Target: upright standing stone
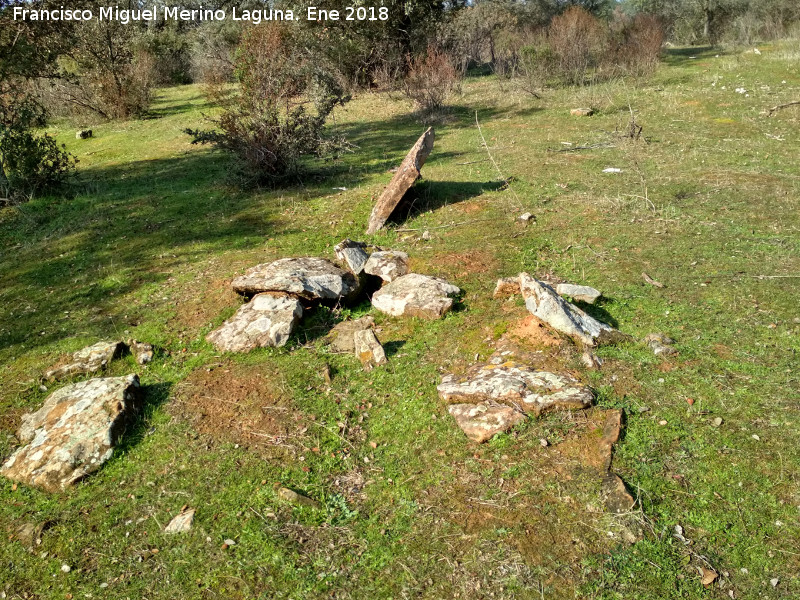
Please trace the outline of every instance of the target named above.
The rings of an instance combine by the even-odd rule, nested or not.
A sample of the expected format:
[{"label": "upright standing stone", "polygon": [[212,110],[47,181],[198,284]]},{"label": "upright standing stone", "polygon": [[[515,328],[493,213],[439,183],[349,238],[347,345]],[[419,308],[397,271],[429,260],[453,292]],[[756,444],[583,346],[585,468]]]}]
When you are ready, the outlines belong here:
[{"label": "upright standing stone", "polygon": [[404,195],[421,175],[421,169],[433,148],[435,136],[433,128],[429,129],[420,137],[402,162],[391,181],[384,191],[374,207],[370,217],[366,233],[371,235],[382,228],[400,202]]}]

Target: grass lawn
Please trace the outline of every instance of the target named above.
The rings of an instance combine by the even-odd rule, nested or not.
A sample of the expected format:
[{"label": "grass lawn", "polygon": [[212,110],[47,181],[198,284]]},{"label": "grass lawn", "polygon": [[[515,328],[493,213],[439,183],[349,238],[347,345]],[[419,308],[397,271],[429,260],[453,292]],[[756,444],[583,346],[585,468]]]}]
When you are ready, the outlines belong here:
[{"label": "grass lawn", "polygon": [[[337,112],[335,126],[356,145],[355,151],[278,190],[241,191],[230,184],[227,158],[191,144],[182,129],[199,125],[208,107],[198,85],[159,90],[151,119],[95,125],[93,139],[74,140],[75,124],[51,128],[81,162],[75,198],[42,197],[0,212],[0,460],[14,451],[21,414],[37,409],[52,390],[40,391],[38,376],[63,355],[103,339],[136,338],[159,346],[154,362],[141,368],[129,357],[111,364],[109,375],[138,372],[146,391],[144,412],[105,468],[65,493],[48,494],[0,480],[0,597],[29,599],[338,598],[800,598],[800,308],[800,106],[767,117],[763,110],[800,97],[800,50],[796,43],[761,47],[762,54],[720,54],[710,49],[671,50],[653,78],[550,91],[539,101],[492,77],[468,78],[447,111],[430,121],[412,115],[408,101],[384,94],[362,95]],[[598,480],[561,473],[558,458],[583,416],[552,413],[476,447],[458,429],[435,391],[442,374],[461,371],[492,353],[491,343],[527,314],[521,300],[492,300],[495,280],[524,271],[592,285],[606,296],[594,313],[639,340],[652,331],[675,337],[680,354],[662,359],[637,342],[597,350],[604,366],[588,372],[569,343],[550,351],[560,366],[595,388],[598,406],[624,409],[627,425],[614,453],[614,468],[639,500],[634,514],[619,516],[602,511]],[[333,256],[333,246],[345,237],[361,240],[372,205],[405,153],[428,124],[436,127],[436,142],[408,218],[368,240],[410,254],[414,271],[444,277],[465,291],[457,310],[436,323],[387,317],[361,306],[310,313],[286,347],[222,356],[203,339],[242,303],[227,283],[250,266],[288,256]],[[334,321],[374,313],[389,365],[364,373],[355,357],[330,353],[321,338]],[[167,536],[162,528],[185,504],[198,509],[191,533]],[[41,544],[30,550],[12,537],[22,523],[45,524]],[[282,485],[319,500],[323,509],[293,506],[277,496]],[[644,130],[638,143],[622,137],[632,113]],[[529,210],[538,222],[524,229],[514,219]],[[570,116],[578,105],[597,109],[592,118]],[[704,567],[720,574],[708,587],[700,581]],[[490,153],[503,173],[498,175],[476,126],[476,113]],[[664,284],[662,289],[645,283],[642,272]],[[322,375],[326,363],[334,374],[329,386]]]}]

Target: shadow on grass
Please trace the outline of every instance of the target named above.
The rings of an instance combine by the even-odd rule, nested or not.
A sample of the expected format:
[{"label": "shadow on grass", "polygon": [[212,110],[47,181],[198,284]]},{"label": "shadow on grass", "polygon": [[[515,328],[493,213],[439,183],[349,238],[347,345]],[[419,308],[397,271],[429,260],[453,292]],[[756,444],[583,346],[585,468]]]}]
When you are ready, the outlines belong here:
[{"label": "shadow on grass", "polygon": [[140,389],[140,404],[132,418],[128,421],[115,450],[114,457],[123,456],[142,441],[151,431],[151,419],[158,408],[169,400],[171,390],[173,386],[173,382],[160,382],[155,384],[143,385]]},{"label": "shadow on grass", "polygon": [[682,67],[689,66],[699,60],[713,58],[718,55],[723,55],[724,53],[721,49],[710,46],[697,46],[691,47],[672,48],[667,50],[662,61],[667,65],[675,67]]},{"label": "shadow on grass", "polygon": [[401,202],[392,214],[389,223],[400,224],[420,214],[438,209],[448,205],[455,204],[483,194],[487,192],[499,191],[507,183],[503,181],[475,182],[440,181],[429,181],[423,180],[414,185],[406,194]]}]

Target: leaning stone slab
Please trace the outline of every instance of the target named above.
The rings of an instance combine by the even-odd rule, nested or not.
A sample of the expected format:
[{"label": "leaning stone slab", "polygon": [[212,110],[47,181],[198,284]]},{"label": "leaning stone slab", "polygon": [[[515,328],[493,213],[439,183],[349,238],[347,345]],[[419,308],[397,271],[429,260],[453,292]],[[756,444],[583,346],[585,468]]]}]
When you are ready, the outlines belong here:
[{"label": "leaning stone slab", "polygon": [[139,394],[139,380],[135,374],[123,377],[97,378],[65,386],[50,395],[38,411],[23,416],[18,438],[25,445],[16,451],[0,469],[0,474],[10,479],[51,492],[61,490],[96,471],[111,457],[114,447],[123,433],[126,419],[135,409]]},{"label": "leaning stone slab", "polygon": [[376,309],[393,316],[414,316],[432,320],[440,318],[452,308],[453,302],[452,296],[460,293],[461,289],[439,278],[412,273],[399,277],[376,292],[372,298],[372,304]]},{"label": "leaning stone slab", "polygon": [[393,178],[380,197],[374,207],[369,220],[366,233],[370,235],[382,228],[402,199],[405,194],[421,175],[421,169],[433,148],[435,136],[433,128],[429,129],[418,139],[397,170]]},{"label": "leaning stone slab", "polygon": [[602,295],[601,292],[589,286],[576,285],[567,283],[560,283],[556,285],[555,290],[560,296],[568,296],[575,300],[581,301],[590,304],[594,304],[598,298]]},{"label": "leaning stone slab", "polygon": [[387,361],[384,350],[377,337],[372,329],[365,329],[354,333],[354,339],[355,353],[362,364],[364,370],[370,370],[376,366],[382,365],[387,363]]},{"label": "leaning stone slab", "polygon": [[589,408],[593,399],[592,391],[571,377],[544,371],[538,371],[512,361],[500,364],[488,364],[475,367],[463,378],[459,379],[452,375],[445,376],[437,388],[440,398],[448,403],[475,403],[483,401],[492,401],[519,407],[526,412],[531,411],[537,416],[549,410],[579,410]]},{"label": "leaning stone slab", "polygon": [[74,353],[69,363],[52,368],[44,373],[44,379],[48,381],[55,381],[78,375],[91,374],[104,370],[111,361],[121,355],[126,346],[120,341],[102,341]]},{"label": "leaning stone slab", "polygon": [[207,335],[206,339],[220,351],[245,352],[262,347],[279,347],[285,345],[303,312],[299,299],[287,295],[277,296],[266,293],[262,293],[255,296],[220,327]]},{"label": "leaning stone slab", "polygon": [[519,277],[522,294],[529,312],[558,331],[574,338],[590,346],[607,343],[613,343],[628,338],[623,334],[607,325],[596,320],[577,307],[561,298],[552,287],[545,283],[535,279],[526,273],[521,273]]},{"label": "leaning stone slab", "polygon": [[337,300],[347,296],[357,289],[357,281],[353,274],[341,269],[326,259],[306,257],[308,258],[287,258],[256,266],[248,270],[245,274],[234,279],[232,283],[233,289],[240,294],[251,295],[266,292],[282,292],[296,295],[309,300]]},{"label": "leaning stone slab", "polygon": [[409,257],[405,252],[397,251],[377,251],[370,255],[364,267],[364,271],[368,274],[377,276],[386,282],[390,282],[409,273]]},{"label": "leaning stone slab", "polygon": [[345,263],[354,275],[358,275],[362,273],[369,258],[369,254],[366,249],[368,247],[366,243],[345,239],[334,247],[334,252],[337,258]]},{"label": "leaning stone slab", "polygon": [[524,421],[525,417],[522,413],[508,406],[489,402],[483,402],[475,404],[467,403],[450,405],[448,410],[469,439],[477,443],[482,443],[490,439],[496,434],[506,432],[518,423]]}]

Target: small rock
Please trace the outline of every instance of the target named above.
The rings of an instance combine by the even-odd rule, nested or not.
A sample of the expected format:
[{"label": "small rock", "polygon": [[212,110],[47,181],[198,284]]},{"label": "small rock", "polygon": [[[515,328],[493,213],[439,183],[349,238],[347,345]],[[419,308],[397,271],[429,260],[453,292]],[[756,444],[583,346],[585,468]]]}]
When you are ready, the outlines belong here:
[{"label": "small rock", "polygon": [[90,129],[85,129],[81,130],[76,131],[76,139],[87,139],[93,137],[93,131]]},{"label": "small rock", "polygon": [[61,571],[65,573],[69,573],[71,571],[71,567],[70,566],[66,564],[62,564],[61,567]]},{"label": "small rock", "polygon": [[615,474],[610,473],[603,479],[601,494],[607,510],[614,513],[621,513],[630,511],[635,504],[635,500],[628,490],[621,478]]},{"label": "small rock", "polygon": [[294,328],[302,316],[303,310],[299,300],[291,296],[277,296],[262,292],[253,297],[251,301],[240,307],[237,312],[220,327],[207,335],[206,339],[219,351],[245,352],[262,347],[280,347],[286,344]]},{"label": "small rock", "polygon": [[311,507],[312,508],[320,508],[320,504],[314,500],[296,492],[288,488],[283,487],[278,490],[278,496],[284,500],[294,504]]},{"label": "small rock", "polygon": [[601,292],[589,286],[576,285],[567,283],[561,283],[556,285],[555,290],[560,296],[568,296],[575,300],[576,300],[590,304],[594,304],[601,295]]},{"label": "small rock", "polygon": [[105,369],[110,362],[121,355],[125,349],[125,345],[120,341],[102,341],[74,353],[69,364],[54,367],[44,373],[44,379],[48,381],[56,381],[78,375],[93,374]]},{"label": "small rock", "polygon": [[355,352],[354,338],[354,334],[360,331],[372,329],[374,325],[374,318],[368,315],[358,319],[345,321],[339,323],[333,327],[326,337],[332,350],[336,352],[351,353]]},{"label": "small rock", "polygon": [[607,173],[614,174],[622,173],[622,169],[613,167],[607,167],[602,170],[603,173]]},{"label": "small rock", "polygon": [[596,320],[577,307],[561,298],[552,287],[541,281],[535,279],[526,273],[521,273],[519,277],[522,294],[529,312],[558,331],[575,338],[588,346],[623,341],[628,337],[611,327]]},{"label": "small rock", "polygon": [[713,419],[712,424],[713,427],[719,427],[723,424],[723,420],[721,417],[717,417]]},{"label": "small rock", "polygon": [[163,531],[166,533],[182,533],[190,531],[193,521],[196,509],[192,508],[188,508],[183,510],[170,521]]},{"label": "small rock", "polygon": [[432,239],[432,237],[429,231],[427,230],[425,230],[421,236],[423,240],[428,241]]},{"label": "small rock", "polygon": [[602,366],[603,362],[595,353],[588,349],[585,349],[581,357],[581,361],[584,366],[589,369],[598,369]]},{"label": "small rock", "polygon": [[771,578],[770,581],[771,586],[774,588],[778,586],[780,582],[779,578]]},{"label": "small rock", "polygon": [[39,391],[42,392],[47,392],[48,390],[48,388],[43,384],[39,386]]},{"label": "small rock", "polygon": [[137,364],[144,365],[150,363],[154,356],[154,349],[152,345],[147,343],[136,341],[138,340],[130,340],[129,345]]},{"label": "small rock", "polygon": [[491,402],[483,402],[476,404],[454,404],[448,407],[449,412],[469,439],[477,443],[485,442],[495,435],[509,430],[515,425],[525,420],[525,416],[513,408]]},{"label": "small rock", "polygon": [[519,277],[509,277],[505,278],[498,279],[493,295],[494,299],[504,299],[521,293],[519,279]]},{"label": "small rock", "polygon": [[586,117],[594,115],[594,110],[590,108],[575,108],[570,110],[570,114],[573,116]]},{"label": "small rock", "polygon": [[384,350],[377,337],[372,329],[365,329],[354,333],[354,339],[355,353],[365,370],[370,370],[376,366],[382,365],[387,363],[387,361]]},{"label": "small rock", "polygon": [[668,356],[677,354],[677,349],[671,344],[675,344],[675,340],[661,333],[651,333],[644,338],[644,342],[653,352],[657,356],[661,355]]},{"label": "small rock", "polygon": [[371,254],[364,267],[364,272],[377,276],[386,282],[390,282],[408,273],[410,268],[408,264],[409,258],[405,252],[395,251],[378,251]]},{"label": "small rock", "polygon": [[233,546],[237,543],[235,541],[229,538],[224,540],[224,544],[228,546],[229,547]]},{"label": "small rock", "polygon": [[549,444],[548,440],[543,438],[542,437],[539,441],[541,446],[543,447],[547,447]]},{"label": "small rock", "polygon": [[367,243],[353,241],[349,239],[345,239],[334,247],[334,252],[337,258],[345,263],[354,275],[360,275],[363,271],[369,257],[367,250]]},{"label": "small rock", "polygon": [[324,258],[287,258],[256,266],[248,270],[245,274],[234,279],[231,285],[236,292],[245,295],[252,295],[264,292],[282,292],[295,295],[310,300],[338,300],[348,296],[358,289],[358,283],[354,274],[343,270]]},{"label": "small rock", "polygon": [[454,301],[450,296],[459,294],[461,290],[442,279],[429,276],[412,273],[398,278],[377,291],[372,298],[372,304],[376,309],[393,316],[410,316],[433,320],[440,318],[451,309]]}]

